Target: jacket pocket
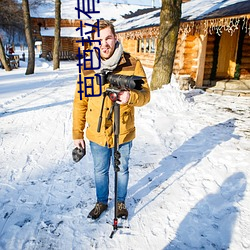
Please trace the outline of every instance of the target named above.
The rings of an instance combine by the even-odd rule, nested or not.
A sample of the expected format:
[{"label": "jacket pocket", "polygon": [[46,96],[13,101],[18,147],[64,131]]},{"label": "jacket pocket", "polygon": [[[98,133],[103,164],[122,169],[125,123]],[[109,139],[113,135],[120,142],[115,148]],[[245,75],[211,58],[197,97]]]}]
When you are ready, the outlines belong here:
[{"label": "jacket pocket", "polygon": [[122,134],[127,133],[132,130],[134,130],[134,110],[135,109],[126,107],[124,110],[120,110],[123,112],[121,112],[120,129],[120,133]]}]

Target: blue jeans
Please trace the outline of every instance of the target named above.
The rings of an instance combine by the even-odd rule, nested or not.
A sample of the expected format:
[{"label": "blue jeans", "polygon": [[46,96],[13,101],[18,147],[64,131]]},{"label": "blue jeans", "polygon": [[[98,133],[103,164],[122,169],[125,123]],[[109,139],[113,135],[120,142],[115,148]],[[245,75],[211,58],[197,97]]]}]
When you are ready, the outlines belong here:
[{"label": "blue jeans", "polygon": [[[109,203],[108,202],[109,190],[109,172],[111,160],[113,164],[114,148],[110,148],[101,146],[95,143],[90,141],[90,145],[91,151],[93,157],[94,165],[94,170],[96,190],[97,202],[101,202],[105,204]],[[117,201],[124,202],[127,194],[127,190],[129,175],[128,164],[130,155],[130,151],[132,146],[132,141],[126,143],[119,145],[119,151],[121,155],[120,161],[121,163],[119,166],[120,170],[118,173],[118,186]]]}]

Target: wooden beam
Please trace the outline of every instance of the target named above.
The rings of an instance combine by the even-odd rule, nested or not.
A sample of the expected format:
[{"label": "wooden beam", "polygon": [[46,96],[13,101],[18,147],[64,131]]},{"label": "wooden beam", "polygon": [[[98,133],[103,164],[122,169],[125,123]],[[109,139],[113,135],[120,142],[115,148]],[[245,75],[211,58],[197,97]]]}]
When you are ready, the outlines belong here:
[{"label": "wooden beam", "polygon": [[199,35],[199,49],[198,62],[195,82],[197,87],[202,87],[203,83],[204,74],[205,62],[206,56],[207,38],[208,36],[203,35],[205,34],[200,34],[202,35]]}]

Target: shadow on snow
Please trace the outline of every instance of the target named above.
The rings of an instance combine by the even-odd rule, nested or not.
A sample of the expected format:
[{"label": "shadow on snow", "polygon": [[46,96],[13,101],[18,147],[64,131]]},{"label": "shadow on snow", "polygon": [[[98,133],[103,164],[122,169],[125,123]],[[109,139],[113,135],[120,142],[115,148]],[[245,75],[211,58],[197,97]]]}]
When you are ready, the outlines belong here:
[{"label": "shadow on snow", "polygon": [[[148,195],[171,177],[175,173],[181,170],[189,165],[185,173],[191,168],[196,167],[202,159],[206,157],[214,148],[222,143],[227,141],[233,138],[239,139],[239,136],[235,136],[233,133],[235,128],[235,119],[230,119],[226,121],[212,126],[210,126],[205,128],[185,142],[177,149],[170,155],[161,160],[159,167],[155,169],[149,173],[140,180],[134,185],[129,188],[128,192],[130,197],[133,197],[134,200],[139,200],[143,197]],[[174,182],[170,183],[163,189],[152,199],[136,212],[137,214],[144,207],[149,203],[155,199],[169,187]]]},{"label": "shadow on snow", "polygon": [[247,183],[246,176],[241,171],[232,175],[225,180],[217,193],[207,195],[204,199],[197,203],[195,207],[191,209],[184,219],[181,223],[177,231],[176,236],[163,250],[197,249],[229,249],[232,233],[239,210],[234,204],[243,199]]},{"label": "shadow on snow", "polygon": [[26,108],[22,108],[17,110],[11,111],[6,111],[2,113],[0,113],[0,117],[6,117],[6,116],[18,114],[26,112],[34,111],[42,109],[47,108],[63,105],[70,103],[74,102],[72,101],[74,100],[67,100],[65,101],[58,102],[47,104],[46,104],[34,107]]}]

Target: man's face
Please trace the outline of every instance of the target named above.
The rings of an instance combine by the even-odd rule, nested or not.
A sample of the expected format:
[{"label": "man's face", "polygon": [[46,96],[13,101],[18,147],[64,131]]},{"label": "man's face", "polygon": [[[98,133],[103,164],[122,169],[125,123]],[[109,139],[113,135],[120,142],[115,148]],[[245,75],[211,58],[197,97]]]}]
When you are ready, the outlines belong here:
[{"label": "man's face", "polygon": [[117,39],[112,32],[110,28],[111,27],[108,27],[101,30],[100,31],[100,37],[97,37],[97,32],[95,32],[94,37],[95,40],[100,40],[101,42],[101,46],[100,44],[96,42],[95,46],[100,48],[100,55],[103,60],[109,59],[113,54],[115,49],[115,46]]}]

